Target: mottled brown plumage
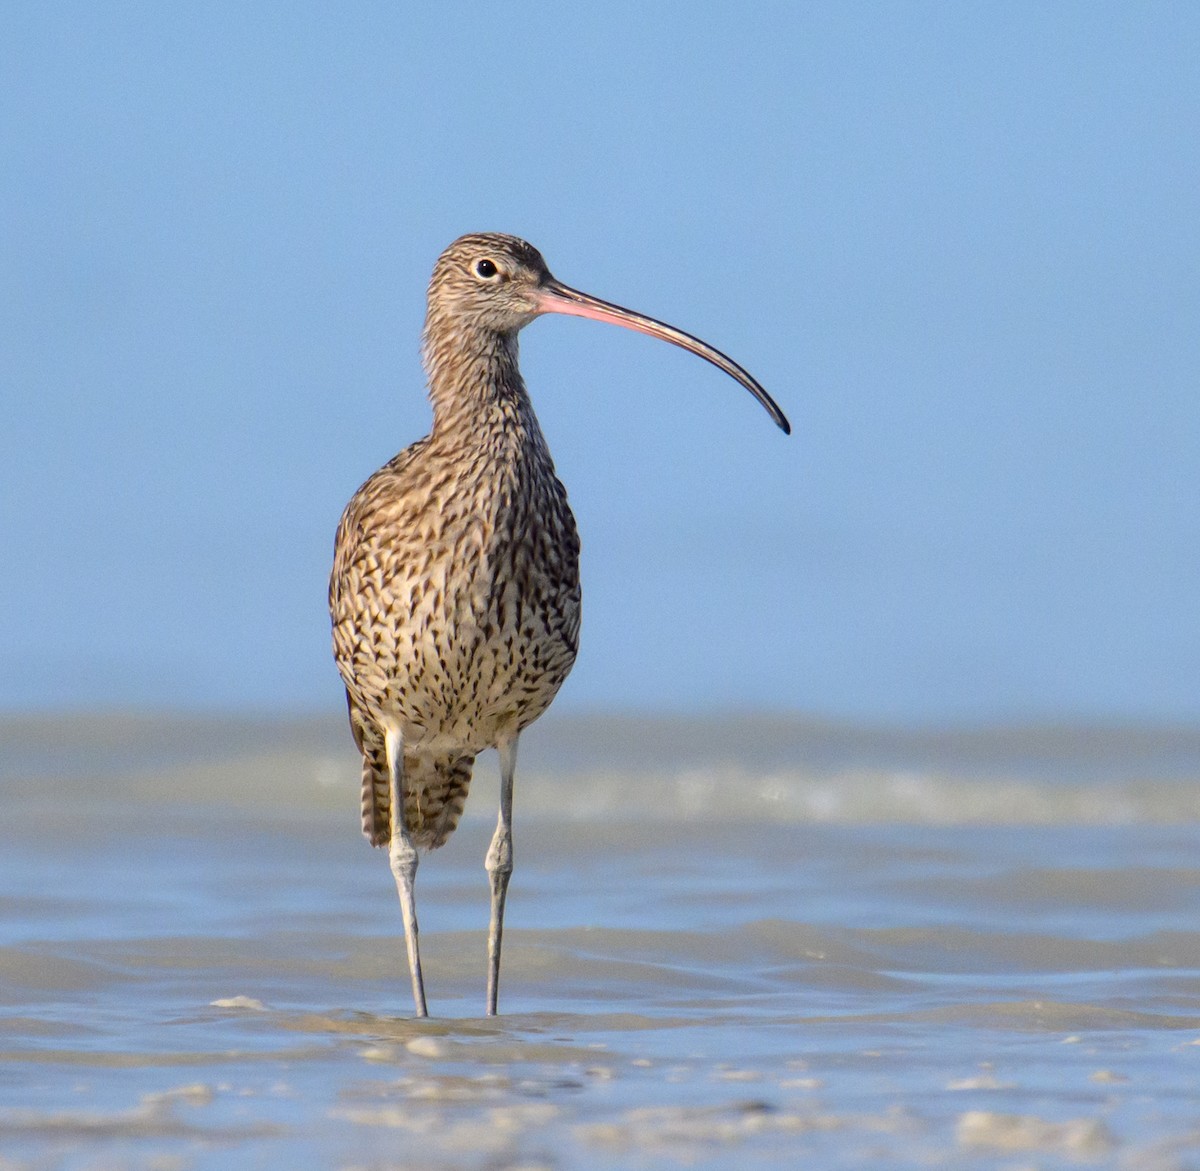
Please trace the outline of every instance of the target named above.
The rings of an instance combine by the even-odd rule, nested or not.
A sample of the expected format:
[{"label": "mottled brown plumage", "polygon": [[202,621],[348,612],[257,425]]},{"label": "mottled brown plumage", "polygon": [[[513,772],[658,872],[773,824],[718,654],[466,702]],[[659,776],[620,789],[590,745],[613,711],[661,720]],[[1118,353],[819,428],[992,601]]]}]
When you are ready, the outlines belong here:
[{"label": "mottled brown plumage", "polygon": [[516,332],[480,331],[472,337],[452,309],[475,253],[506,254],[538,277],[547,271],[538,252],[511,237],[466,236],[455,243],[438,262],[430,287],[425,347],[434,412],[433,432],[377,471],[351,499],[338,529],[330,594],[336,660],[346,685],[352,729],[364,758],[363,830],[374,845],[390,841],[389,779],[380,721],[395,719],[404,729],[406,796],[405,820],[415,846],[433,848],[445,843],[463,809],[475,754],[496,744],[504,731],[523,729],[546,710],[574,663],[580,622],[579,543],[575,522],[518,369]]},{"label": "mottled brown plumage", "polygon": [[363,832],[374,845],[388,845],[403,911],[417,1013],[425,1015],[413,891],[418,848],[437,848],[453,832],[465,803],[475,756],[491,746],[502,752],[501,813],[486,865],[492,883],[492,920],[489,935],[488,1012],[495,1013],[503,908],[512,858],[510,813],[517,738],[549,706],[575,661],[580,620],[577,529],[518,368],[517,332],[541,313],[556,312],[605,320],[652,334],[698,353],[746,385],[786,432],[788,423],[772,400],[739,365],[688,334],[565,287],[551,276],[538,250],[517,238],[493,233],[461,236],[438,258],[430,284],[423,348],[434,418],[431,435],[407,448],[367,480],[350,501],[338,528],[329,594],[335,658],[346,688],[351,728],[363,760]]}]

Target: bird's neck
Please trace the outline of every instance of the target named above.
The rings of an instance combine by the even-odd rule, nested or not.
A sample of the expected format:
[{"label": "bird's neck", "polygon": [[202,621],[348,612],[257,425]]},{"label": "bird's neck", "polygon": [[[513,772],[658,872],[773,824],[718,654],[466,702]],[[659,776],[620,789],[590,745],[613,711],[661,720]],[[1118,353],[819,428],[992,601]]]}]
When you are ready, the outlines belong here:
[{"label": "bird's neck", "polygon": [[452,324],[431,319],[425,324],[424,359],[429,377],[429,394],[434,416],[432,439],[441,442],[463,441],[475,446],[500,432],[516,438],[544,442],[519,370],[517,334],[500,334],[493,331],[457,328]]}]

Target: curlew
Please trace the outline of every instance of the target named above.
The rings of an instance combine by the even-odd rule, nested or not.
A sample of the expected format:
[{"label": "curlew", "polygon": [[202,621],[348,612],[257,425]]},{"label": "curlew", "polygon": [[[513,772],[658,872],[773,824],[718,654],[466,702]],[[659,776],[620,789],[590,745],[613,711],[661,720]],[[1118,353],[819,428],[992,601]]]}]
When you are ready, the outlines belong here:
[{"label": "curlew", "polygon": [[669,325],[574,290],[553,279],[539,251],[517,237],[475,233],[456,240],[438,257],[429,286],[423,350],[433,414],[433,429],[371,476],[350,500],[338,526],[329,595],[335,660],[345,685],[351,730],[362,757],[362,829],[373,846],[386,846],[400,901],[416,1015],[428,1015],[419,954],[414,884],[419,851],[440,847],[455,829],[466,799],[475,757],[486,748],[498,749],[501,775],[499,816],[485,861],[491,891],[486,1012],[496,1014],[505,898],[513,866],[512,821],[513,786],[519,734],[548,708],[575,661],[580,621],[579,540],[574,520],[519,371],[517,332],[541,314],[558,313],[610,322],[671,342],[708,360],[747,388],[786,434],[791,428],[777,404],[748,372],[708,344]]}]

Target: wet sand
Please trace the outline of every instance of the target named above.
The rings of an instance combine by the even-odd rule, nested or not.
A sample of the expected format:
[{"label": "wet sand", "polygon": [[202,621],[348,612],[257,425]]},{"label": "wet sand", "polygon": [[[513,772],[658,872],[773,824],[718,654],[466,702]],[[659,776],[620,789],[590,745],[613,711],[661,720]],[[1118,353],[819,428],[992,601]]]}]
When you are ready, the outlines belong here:
[{"label": "wet sand", "polygon": [[0,723],[0,907],[0,1168],[506,1168],[705,1167],[1194,1168],[1200,1159],[1200,735],[1118,729],[1005,729],[941,735],[857,730],[786,720],[559,720],[529,732],[517,780],[516,850],[498,1021],[482,1018],[487,887],[482,865],[496,800],[495,762],[484,759],[460,832],[420,866],[418,896],[432,1021],[412,1022],[399,919],[385,857],[358,837],[354,754],[338,721],[170,720],[109,716]]}]

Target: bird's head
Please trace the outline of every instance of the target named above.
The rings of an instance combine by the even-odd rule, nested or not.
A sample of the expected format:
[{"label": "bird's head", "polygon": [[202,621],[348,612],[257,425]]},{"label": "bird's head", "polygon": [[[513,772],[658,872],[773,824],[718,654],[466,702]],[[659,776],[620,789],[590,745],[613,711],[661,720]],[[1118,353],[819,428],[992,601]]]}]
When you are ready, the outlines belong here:
[{"label": "bird's head", "polygon": [[461,328],[477,328],[501,334],[511,334],[520,330],[542,312],[540,300],[547,282],[553,281],[543,258],[536,248],[519,238],[499,233],[479,233],[461,236],[442,253],[435,266],[428,290],[430,314],[450,318]]},{"label": "bird's head", "polygon": [[786,434],[791,428],[779,406],[746,370],[706,342],[662,322],[565,286],[553,277],[539,251],[520,238],[500,233],[480,233],[461,236],[442,253],[435,265],[428,292],[427,346],[436,340],[462,346],[470,335],[510,338],[539,315],[553,313],[577,316],[611,323],[670,342],[709,361],[749,390]]}]

